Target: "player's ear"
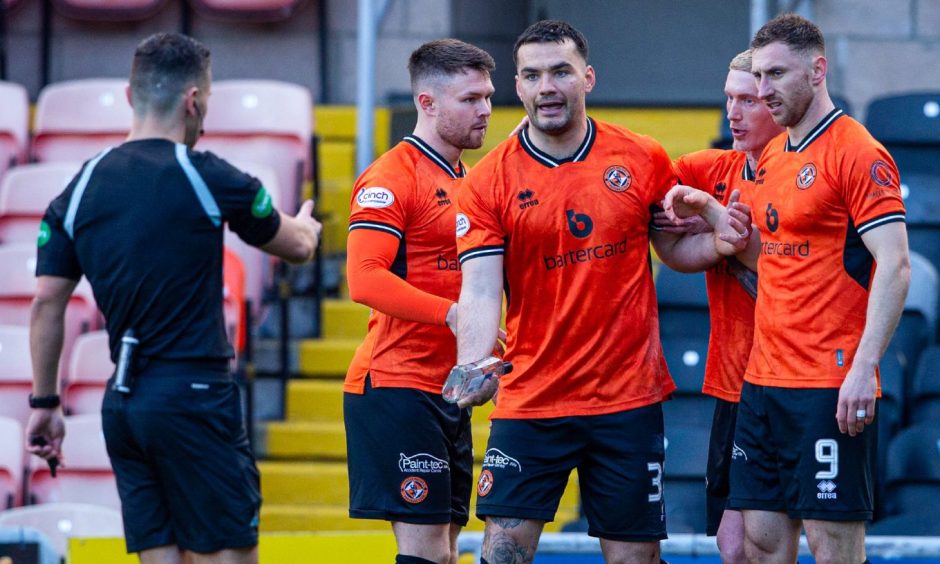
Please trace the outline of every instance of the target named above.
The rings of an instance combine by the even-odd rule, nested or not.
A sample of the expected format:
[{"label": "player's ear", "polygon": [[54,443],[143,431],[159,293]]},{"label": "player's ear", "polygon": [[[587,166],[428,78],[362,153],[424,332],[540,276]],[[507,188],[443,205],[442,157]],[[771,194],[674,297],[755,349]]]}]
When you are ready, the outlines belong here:
[{"label": "player's ear", "polygon": [[592,65],[587,65],[585,72],[585,93],[591,92],[596,83],[596,75],[595,70]]},{"label": "player's ear", "polygon": [[827,60],[824,56],[820,55],[814,57],[812,67],[812,76],[811,80],[813,85],[818,85],[824,81],[826,77],[828,64]]},{"label": "player's ear", "polygon": [[418,110],[429,115],[434,115],[436,112],[435,100],[433,94],[427,91],[422,91],[416,96]]}]

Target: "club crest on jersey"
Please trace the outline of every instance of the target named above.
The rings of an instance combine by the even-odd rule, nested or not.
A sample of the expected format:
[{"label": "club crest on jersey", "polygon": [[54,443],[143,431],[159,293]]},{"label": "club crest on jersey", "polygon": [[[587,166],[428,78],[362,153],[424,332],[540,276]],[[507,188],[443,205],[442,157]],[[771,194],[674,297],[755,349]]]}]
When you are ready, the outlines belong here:
[{"label": "club crest on jersey", "polygon": [[808,189],[814,182],[817,175],[817,171],[815,166],[813,163],[809,163],[802,168],[797,176],[796,181],[797,187],[802,190]]},{"label": "club crest on jersey", "polygon": [[424,501],[428,494],[428,488],[427,484],[422,478],[415,476],[410,476],[403,481],[400,487],[401,496],[407,503],[414,504],[418,504]]},{"label": "club crest on jersey", "polygon": [[457,212],[456,217],[456,236],[461,237],[465,235],[470,229],[470,220],[465,214]]},{"label": "club crest on jersey", "polygon": [[477,492],[479,497],[486,497],[491,492],[494,481],[492,473],[488,470],[483,470],[479,478],[477,486]]},{"label": "club crest on jersey", "polygon": [[389,189],[382,187],[369,187],[360,190],[356,197],[357,204],[361,207],[366,208],[385,208],[391,206],[395,200],[394,194]]},{"label": "club crest on jersey", "polygon": [[606,186],[611,190],[615,192],[625,192],[630,186],[632,181],[632,177],[628,170],[624,167],[619,165],[615,165],[607,168],[604,174],[604,181]]},{"label": "club crest on jersey", "polygon": [[876,160],[872,165],[870,171],[870,175],[873,182],[879,186],[886,187],[895,183],[894,175],[889,166],[882,160]]}]

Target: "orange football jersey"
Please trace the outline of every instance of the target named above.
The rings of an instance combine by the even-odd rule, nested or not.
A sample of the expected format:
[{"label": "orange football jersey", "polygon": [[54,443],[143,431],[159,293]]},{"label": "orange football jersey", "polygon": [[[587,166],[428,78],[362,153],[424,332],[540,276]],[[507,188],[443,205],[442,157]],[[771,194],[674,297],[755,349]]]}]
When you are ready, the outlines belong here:
[{"label": "orange football jersey", "polygon": [[651,206],[657,206],[676,179],[668,156],[658,142],[620,127],[588,119],[587,137],[572,158],[558,160],[534,147],[525,131],[495,147],[464,180],[458,198],[457,235],[461,263],[483,256],[503,255],[507,308],[507,357],[515,370],[502,378],[494,418],[539,418],[610,413],[660,402],[675,389],[663,359],[649,252]]},{"label": "orange football jersey", "polygon": [[[738,402],[750,351],[753,344],[755,299],[744,288],[734,274],[734,269],[747,268],[737,262],[726,259],[706,271],[706,280],[711,326],[703,387],[703,393],[731,402]],[[675,164],[680,183],[695,187],[712,194],[722,205],[727,205],[731,192],[738,189],[744,199],[749,199],[754,186],[754,173],[749,166],[745,152],[709,149],[681,156]]]},{"label": "orange football jersey", "polygon": [[[389,270],[417,289],[453,301],[459,297],[461,279],[454,235],[457,179],[465,175],[463,164],[455,171],[440,154],[416,136],[408,136],[365,170],[355,184],[351,201],[350,231],[362,229],[392,235],[400,240],[397,255]],[[373,309],[369,319],[367,336],[356,352],[346,375],[344,391],[363,393],[366,374],[370,375],[372,387],[408,387],[439,394],[450,368],[456,363],[456,339],[448,327],[397,318]]]},{"label": "orange football jersey", "polygon": [[745,379],[755,384],[791,388],[839,388],[850,368],[864,328],[870,283],[876,266],[860,235],[889,222],[904,222],[905,211],[899,188],[899,175],[892,157],[858,122],[837,109],[825,117],[799,145],[793,145],[785,132],[769,143],[760,159],[752,202],[755,221],[761,232],[755,338]]}]

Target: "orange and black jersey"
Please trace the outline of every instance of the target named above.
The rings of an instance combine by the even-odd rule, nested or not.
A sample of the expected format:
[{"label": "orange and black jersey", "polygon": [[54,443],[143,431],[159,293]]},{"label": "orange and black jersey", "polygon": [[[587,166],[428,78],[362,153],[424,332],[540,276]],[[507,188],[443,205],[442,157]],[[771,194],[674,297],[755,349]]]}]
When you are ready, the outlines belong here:
[{"label": "orange and black jersey", "polygon": [[439,153],[418,137],[408,136],[372,164],[358,179],[353,190],[349,230],[347,274],[351,293],[372,307],[366,339],[358,349],[347,372],[344,391],[362,394],[367,374],[373,387],[404,387],[439,393],[449,370],[456,362],[456,340],[445,322],[448,309],[458,298],[461,283],[454,233],[457,179],[466,175],[462,163],[455,171]]},{"label": "orange and black jersey", "polygon": [[[724,259],[706,272],[711,327],[703,388],[703,393],[731,402],[738,402],[753,340],[755,299],[741,283],[739,276],[757,278],[736,259]],[[754,187],[755,174],[749,165],[745,153],[738,151],[709,149],[681,156],[675,164],[680,183],[698,188],[712,195],[723,205],[727,205],[731,193],[738,189],[744,199],[748,200]]]},{"label": "orange and black jersey", "polygon": [[483,256],[502,255],[507,303],[507,359],[514,363],[514,372],[502,378],[494,418],[539,418],[610,413],[659,402],[675,389],[663,360],[649,250],[649,234],[652,211],[676,180],[669,158],[658,142],[620,127],[589,119],[586,138],[572,157],[558,160],[534,147],[526,130],[496,147],[464,179],[458,198],[457,235],[461,263]]},{"label": "orange and black jersey", "polygon": [[853,361],[864,328],[870,284],[875,266],[873,258],[863,243],[860,235],[887,223],[904,221],[905,211],[899,188],[899,175],[892,157],[858,122],[836,109],[826,116],[798,145],[793,145],[785,132],[770,142],[760,159],[751,207],[761,232],[761,249],[758,264],[759,283],[754,344],[745,379],[753,384],[794,388],[839,388]]}]

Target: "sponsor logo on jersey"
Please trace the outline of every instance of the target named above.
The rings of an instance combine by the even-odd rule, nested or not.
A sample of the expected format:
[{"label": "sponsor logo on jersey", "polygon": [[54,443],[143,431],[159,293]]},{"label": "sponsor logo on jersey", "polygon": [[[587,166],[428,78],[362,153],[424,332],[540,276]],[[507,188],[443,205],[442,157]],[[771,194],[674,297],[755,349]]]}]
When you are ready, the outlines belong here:
[{"label": "sponsor logo on jersey", "polygon": [[517,198],[520,202],[519,207],[520,209],[524,209],[535,206],[539,204],[539,200],[535,197],[535,193],[530,189],[526,189],[518,192]]},{"label": "sponsor logo on jersey", "polygon": [[457,258],[449,259],[442,254],[440,254],[437,259],[436,264],[438,271],[461,271],[459,260]]},{"label": "sponsor logo on jersey", "polygon": [[593,232],[593,221],[589,215],[578,213],[572,209],[567,209],[566,214],[567,222],[569,229],[574,236],[578,238],[586,238]]},{"label": "sponsor logo on jersey", "polygon": [[747,463],[748,457],[745,451],[740,447],[733,442],[732,454],[731,458],[734,460],[739,458],[743,458]]},{"label": "sponsor logo on jersey", "polygon": [[508,468],[512,468],[516,469],[520,472],[522,472],[521,464],[514,458],[504,453],[498,449],[490,448],[485,453],[482,466],[485,468],[490,467],[503,469]]},{"label": "sponsor logo on jersey", "polygon": [[765,212],[766,219],[766,223],[767,227],[770,232],[776,232],[779,227],[779,215],[776,209],[774,208],[772,203],[768,203],[767,208]]},{"label": "sponsor logo on jersey", "polygon": [[837,499],[837,494],[835,491],[837,486],[832,480],[822,480],[816,485],[819,491],[817,494],[817,499]]},{"label": "sponsor logo on jersey", "polygon": [[401,472],[406,473],[441,473],[445,471],[449,471],[449,465],[447,461],[438,458],[426,453],[419,453],[414,455],[408,456],[401,452],[398,464]]},{"label": "sponsor logo on jersey", "polygon": [[551,270],[594,261],[607,259],[625,254],[627,250],[627,239],[625,238],[619,241],[566,251],[562,254],[551,256],[543,256],[543,260],[546,270]]},{"label": "sponsor logo on jersey", "polygon": [[817,171],[815,166],[813,163],[805,164],[798,174],[796,180],[797,187],[802,190],[808,189],[814,182],[817,175]]},{"label": "sponsor logo on jersey", "polygon": [[724,202],[724,197],[728,186],[724,183],[717,183],[714,188],[715,196],[719,201]]},{"label": "sponsor logo on jersey", "polygon": [[771,241],[761,242],[761,253],[765,255],[780,256],[788,256],[809,257],[811,253],[810,240],[794,243],[790,242],[775,242]]},{"label": "sponsor logo on jersey", "polygon": [[42,247],[46,245],[49,241],[51,237],[51,231],[50,227],[47,222],[41,221],[39,225],[38,237],[37,242],[38,247]]},{"label": "sponsor logo on jersey", "polygon": [[875,160],[870,169],[870,175],[873,182],[879,186],[886,187],[896,183],[893,172],[887,164],[882,160]]},{"label": "sponsor logo on jersey", "polygon": [[253,217],[261,219],[270,216],[273,210],[273,206],[271,197],[264,187],[263,187],[257,192],[251,207],[251,213]]},{"label": "sponsor logo on jersey", "polygon": [[438,198],[437,205],[440,206],[450,205],[451,201],[448,197],[447,193],[444,189],[439,187],[435,192],[435,196]]},{"label": "sponsor logo on jersey", "polygon": [[356,197],[357,204],[361,207],[366,208],[385,208],[391,206],[395,200],[394,194],[389,189],[382,187],[369,187],[360,190]]},{"label": "sponsor logo on jersey", "polygon": [[456,213],[456,236],[461,237],[465,235],[470,229],[470,221],[468,217],[462,213]]},{"label": "sponsor logo on jersey", "polygon": [[422,478],[415,476],[409,476],[401,483],[400,490],[402,498],[407,502],[411,504],[418,504],[424,501],[428,494],[428,485]]},{"label": "sponsor logo on jersey", "polygon": [[492,473],[488,470],[483,470],[478,480],[477,491],[479,497],[485,497],[491,492],[494,481]]},{"label": "sponsor logo on jersey", "polygon": [[618,165],[608,167],[604,174],[604,181],[606,186],[611,190],[615,192],[625,192],[630,186],[632,182],[632,176],[625,167]]}]

